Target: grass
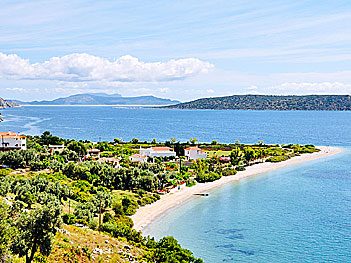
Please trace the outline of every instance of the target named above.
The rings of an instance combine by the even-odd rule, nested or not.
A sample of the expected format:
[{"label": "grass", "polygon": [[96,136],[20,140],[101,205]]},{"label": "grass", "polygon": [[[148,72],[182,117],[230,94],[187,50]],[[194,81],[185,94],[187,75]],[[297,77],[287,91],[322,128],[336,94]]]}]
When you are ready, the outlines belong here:
[{"label": "grass", "polygon": [[[65,225],[63,228],[69,232],[69,234],[58,232],[56,235],[54,248],[48,259],[48,262],[102,262],[129,262],[126,258],[127,253],[131,255],[135,258],[141,258],[144,253],[142,249],[132,246],[130,250],[126,250],[125,246],[129,244],[122,239],[113,238],[106,234],[91,230],[70,225]],[[104,252],[102,254],[94,252],[96,248],[100,249]]]}]

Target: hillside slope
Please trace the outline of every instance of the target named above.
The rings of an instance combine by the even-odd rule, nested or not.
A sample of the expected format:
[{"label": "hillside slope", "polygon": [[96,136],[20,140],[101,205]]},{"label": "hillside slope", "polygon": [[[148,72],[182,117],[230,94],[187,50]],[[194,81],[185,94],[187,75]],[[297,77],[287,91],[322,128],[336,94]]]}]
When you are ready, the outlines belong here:
[{"label": "hillside slope", "polygon": [[0,99],[0,108],[1,108],[17,107],[18,105],[16,103],[5,100],[1,98]]},{"label": "hillside slope", "polygon": [[220,97],[204,98],[180,104],[163,107],[161,108],[186,109],[195,109],[238,110],[304,110],[337,111],[351,111],[351,95],[317,95],[295,96],[285,96],[263,95],[234,95],[232,96]]}]

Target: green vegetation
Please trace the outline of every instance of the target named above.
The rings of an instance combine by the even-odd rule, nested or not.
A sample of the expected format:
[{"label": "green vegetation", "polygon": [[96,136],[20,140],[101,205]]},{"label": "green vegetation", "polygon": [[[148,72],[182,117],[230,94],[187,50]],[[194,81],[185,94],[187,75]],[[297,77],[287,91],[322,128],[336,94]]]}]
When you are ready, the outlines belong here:
[{"label": "green vegetation", "polygon": [[351,95],[317,95],[295,96],[256,95],[235,95],[233,96],[206,98],[200,99],[189,102],[169,106],[165,106],[161,108],[190,109],[196,109],[239,110],[310,110],[333,111],[347,111],[351,110]]},{"label": "green vegetation", "polygon": [[[198,183],[215,181],[223,176],[233,176],[239,171],[244,170],[246,166],[265,161],[281,161],[296,155],[318,151],[313,145],[266,145],[261,142],[251,145],[245,145],[238,142],[231,144],[222,144],[215,141],[197,146],[209,153],[208,159],[188,160],[184,157],[184,149],[197,143],[197,138],[192,138],[188,143],[178,143],[174,137],[170,142],[161,143],[153,142],[141,142],[135,138],[130,142],[122,142],[116,138],[113,142],[104,142],[94,143],[87,141],[76,141],[59,138],[46,131],[40,136],[28,137],[28,150],[0,152],[0,165],[6,166],[0,172],[0,262],[14,261],[19,262],[77,262],[96,262],[97,258],[107,260],[106,256],[98,256],[92,251],[103,245],[97,242],[92,246],[90,238],[108,238],[108,242],[117,246],[108,248],[120,252],[113,254],[114,262],[122,262],[130,256],[120,250],[120,244],[130,246],[133,251],[133,259],[148,262],[203,262],[195,258],[190,251],[182,248],[174,238],[169,237],[156,241],[151,238],[144,238],[141,233],[133,229],[133,222],[129,216],[133,215],[140,206],[153,203],[160,199],[160,195],[180,185],[192,186]],[[151,163],[134,163],[129,160],[129,156],[135,153],[141,147],[150,147],[151,145],[172,147],[181,158],[157,158]],[[88,149],[99,148],[102,156],[118,158],[119,165],[98,161],[99,156],[87,156]],[[66,148],[62,151],[51,151],[47,145],[64,144]],[[62,228],[74,232],[69,235],[63,232]]]}]

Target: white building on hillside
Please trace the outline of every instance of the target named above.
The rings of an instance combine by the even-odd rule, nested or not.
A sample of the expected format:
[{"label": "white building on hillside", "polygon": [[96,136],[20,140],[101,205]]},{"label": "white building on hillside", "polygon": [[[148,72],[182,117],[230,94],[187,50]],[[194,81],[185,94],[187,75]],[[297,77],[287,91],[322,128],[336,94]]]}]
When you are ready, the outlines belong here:
[{"label": "white building on hillside", "polygon": [[174,152],[172,148],[166,147],[151,147],[144,149],[140,148],[140,155],[149,157],[153,158],[154,157],[176,157],[176,153]]},{"label": "white building on hillside", "polygon": [[0,132],[0,149],[2,150],[6,150],[19,149],[26,150],[26,137],[17,133],[9,131],[10,132]]},{"label": "white building on hillside", "polygon": [[136,154],[129,156],[130,161],[133,162],[138,162],[143,163],[147,162],[147,156],[144,156],[139,154]]},{"label": "white building on hillside", "polygon": [[207,153],[206,153],[201,149],[197,147],[189,147],[185,149],[185,154],[184,154],[188,159],[189,160],[206,159],[207,157]]}]

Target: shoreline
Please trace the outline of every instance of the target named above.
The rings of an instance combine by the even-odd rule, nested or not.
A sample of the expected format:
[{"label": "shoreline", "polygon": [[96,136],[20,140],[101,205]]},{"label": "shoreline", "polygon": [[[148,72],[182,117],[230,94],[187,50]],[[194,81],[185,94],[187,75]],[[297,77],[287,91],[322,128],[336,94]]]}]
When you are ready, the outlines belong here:
[{"label": "shoreline", "polygon": [[199,183],[192,187],[184,187],[180,190],[176,190],[175,192],[161,196],[161,199],[154,203],[138,208],[137,212],[133,215],[131,217],[134,223],[134,227],[137,231],[142,230],[160,215],[170,209],[180,205],[189,199],[194,198],[196,193],[201,193],[228,183],[238,181],[244,178],[254,176],[281,168],[329,156],[342,152],[342,149],[337,147],[319,146],[320,151],[310,154],[303,154],[282,162],[274,163],[265,162],[246,167],[246,171],[241,171],[232,176],[225,176],[213,182]]}]

